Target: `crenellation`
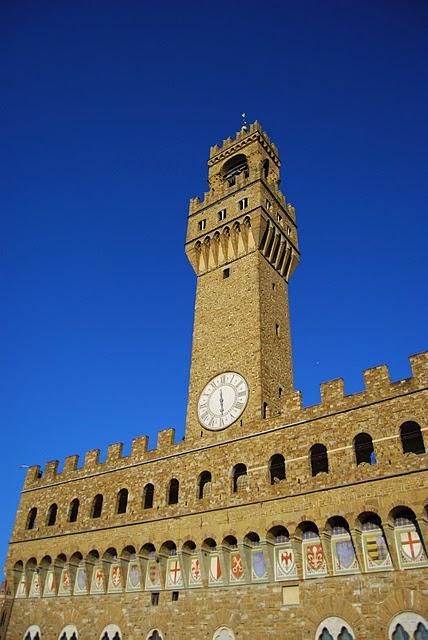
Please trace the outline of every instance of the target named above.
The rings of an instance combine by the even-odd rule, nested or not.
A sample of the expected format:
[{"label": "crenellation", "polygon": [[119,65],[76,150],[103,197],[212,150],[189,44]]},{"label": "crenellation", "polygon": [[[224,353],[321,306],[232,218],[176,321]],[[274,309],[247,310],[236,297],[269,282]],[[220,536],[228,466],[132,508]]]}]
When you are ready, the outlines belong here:
[{"label": "crenellation", "polygon": [[380,365],[375,367],[364,370],[363,374],[365,385],[365,389],[370,396],[380,396],[390,390],[391,386],[391,383],[388,366],[384,365]]},{"label": "crenellation", "polygon": [[158,432],[157,439],[157,447],[156,452],[164,454],[170,453],[174,447],[175,441],[175,428],[168,428]]},{"label": "crenellation", "polygon": [[292,419],[297,419],[303,410],[302,391],[292,391],[285,394],[284,397],[281,411],[281,415],[288,417]]},{"label": "crenellation", "polygon": [[131,451],[131,458],[133,462],[135,462],[143,460],[147,452],[148,448],[149,436],[138,436],[132,440]]},{"label": "crenellation", "polygon": [[49,482],[55,480],[57,473],[59,462],[58,460],[53,460],[46,463],[44,468],[42,477],[45,481]]},{"label": "crenellation", "polygon": [[79,456],[77,455],[70,455],[65,458],[63,469],[61,474],[59,475],[64,476],[65,476],[69,474],[72,475],[74,471],[76,471],[78,466],[79,460]]},{"label": "crenellation", "polygon": [[123,459],[122,453],[123,449],[123,442],[115,443],[109,445],[107,451],[106,463],[104,464],[111,466]]},{"label": "crenellation", "polygon": [[[266,427],[271,428],[313,420],[332,413],[350,410],[391,397],[424,388],[426,367],[428,363],[428,351],[410,357],[414,377],[391,382],[388,367],[384,364],[364,370],[365,390],[347,395],[345,394],[344,379],[338,378],[320,384],[321,399],[319,403],[305,407],[301,391],[292,391],[284,394],[279,415],[271,416],[265,423]],[[123,456],[123,442],[115,443],[108,446],[106,460],[103,464],[99,462],[100,449],[89,450],[85,455],[83,467],[78,469],[79,455],[72,455],[65,458],[63,470],[58,474],[59,461],[47,462],[41,475],[39,464],[32,466],[27,470],[24,487],[28,488],[37,484],[41,486],[94,473],[125,465],[152,460],[188,449],[192,446],[191,440],[175,443],[175,428],[167,428],[158,432],[156,449],[148,449],[149,436],[139,436],[133,439],[130,456]],[[242,433],[253,430],[254,425],[252,421]]]},{"label": "crenellation", "polygon": [[322,405],[333,409],[343,404],[344,396],[344,380],[340,378],[329,381],[320,384],[321,402]]},{"label": "crenellation", "polygon": [[26,488],[38,481],[40,481],[41,475],[41,469],[40,465],[34,465],[27,468],[24,484],[24,488]]},{"label": "crenellation", "polygon": [[100,449],[93,449],[86,452],[84,460],[84,465],[83,467],[85,471],[92,471],[96,469],[99,464]]},{"label": "crenellation", "polygon": [[428,385],[428,351],[415,354],[410,356],[409,359],[411,367],[413,377],[417,383],[421,386]]}]

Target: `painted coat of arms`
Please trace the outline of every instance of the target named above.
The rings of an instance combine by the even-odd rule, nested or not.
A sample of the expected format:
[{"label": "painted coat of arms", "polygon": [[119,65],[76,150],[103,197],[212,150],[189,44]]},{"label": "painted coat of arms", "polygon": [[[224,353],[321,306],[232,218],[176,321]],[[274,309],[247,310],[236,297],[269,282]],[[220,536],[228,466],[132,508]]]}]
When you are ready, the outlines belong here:
[{"label": "painted coat of arms", "polygon": [[138,589],[140,586],[140,575],[139,568],[137,563],[132,563],[129,565],[128,574],[128,587],[132,589]]},{"label": "painted coat of arms", "polygon": [[333,552],[335,571],[337,573],[344,573],[353,571],[358,569],[358,564],[352,541],[349,538],[345,539],[334,541],[334,547]]},{"label": "painted coat of arms", "polygon": [[34,572],[31,586],[30,591],[30,596],[35,597],[39,596],[40,594],[40,580],[39,576],[37,572]]},{"label": "painted coat of arms", "polygon": [[121,568],[119,564],[112,566],[111,571],[110,577],[111,585],[110,583],[111,588],[116,589],[116,590],[121,588],[122,584],[121,573]]},{"label": "painted coat of arms", "polygon": [[44,595],[46,596],[50,596],[55,595],[55,581],[54,572],[52,569],[48,571],[45,583]]},{"label": "painted coat of arms", "polygon": [[305,577],[313,577],[325,575],[327,574],[325,559],[322,544],[315,539],[313,542],[312,540],[304,545],[303,558],[304,556],[304,571]]},{"label": "painted coat of arms", "polygon": [[198,557],[193,557],[190,562],[189,579],[189,585],[197,586],[201,585],[201,565],[200,561]]},{"label": "painted coat of arms", "polygon": [[101,567],[95,567],[94,569],[92,583],[92,587],[91,592],[96,593],[103,593],[104,591],[104,575],[103,571]]},{"label": "painted coat of arms", "polygon": [[183,582],[181,566],[179,560],[175,558],[168,560],[167,571],[167,586],[172,587],[176,587],[183,586]]},{"label": "painted coat of arms", "polygon": [[217,555],[215,555],[210,557],[209,574],[209,584],[217,583],[222,581],[222,573],[220,557]]},{"label": "painted coat of arms", "polygon": [[295,562],[294,553],[290,546],[275,548],[275,580],[278,581],[295,578],[297,574],[297,570]]},{"label": "painted coat of arms", "polygon": [[25,575],[23,572],[23,574],[18,585],[16,595],[17,598],[21,598],[26,597],[26,584]]},{"label": "painted coat of arms", "polygon": [[264,553],[262,549],[252,550],[252,580],[260,580],[265,578],[267,574],[267,568],[266,559]]},{"label": "painted coat of arms", "polygon": [[75,589],[76,592],[85,593],[86,593],[86,571],[84,567],[79,567],[77,571],[77,573]]},{"label": "painted coat of arms", "polygon": [[154,560],[150,560],[147,567],[146,582],[146,588],[151,589],[155,588],[159,588],[161,585],[159,564]]},{"label": "painted coat of arms", "polygon": [[241,554],[237,552],[230,555],[230,579],[233,581],[238,581],[242,579],[244,574],[243,560]]},{"label": "painted coat of arms", "polygon": [[365,536],[365,556],[368,570],[375,570],[380,568],[391,567],[391,561],[389,553],[383,534],[380,532],[378,533],[374,532]]},{"label": "painted coat of arms", "polygon": [[59,595],[69,595],[71,592],[71,581],[70,574],[68,568],[64,568],[62,571],[59,588]]},{"label": "painted coat of arms", "polygon": [[414,564],[426,563],[427,559],[425,551],[421,540],[417,531],[413,529],[414,530],[400,531],[396,532],[396,539],[399,552],[400,562],[403,566],[416,565]]}]

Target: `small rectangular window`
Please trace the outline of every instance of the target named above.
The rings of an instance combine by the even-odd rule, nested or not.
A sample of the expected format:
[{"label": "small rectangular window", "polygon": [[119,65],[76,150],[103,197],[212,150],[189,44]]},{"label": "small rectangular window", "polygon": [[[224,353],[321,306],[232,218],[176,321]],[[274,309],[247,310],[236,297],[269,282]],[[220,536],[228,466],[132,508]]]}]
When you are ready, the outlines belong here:
[{"label": "small rectangular window", "polygon": [[159,603],[159,592],[152,592],[151,595],[151,605],[153,606],[157,606]]},{"label": "small rectangular window", "polygon": [[178,601],[179,597],[179,592],[177,591],[173,591],[172,594],[172,601]]},{"label": "small rectangular window", "polygon": [[246,197],[239,201],[239,209],[242,210],[246,209],[248,206],[248,198]]},{"label": "small rectangular window", "polygon": [[267,198],[266,201],[266,208],[268,211],[271,210],[272,206],[272,204]]},{"label": "small rectangular window", "polygon": [[278,337],[280,333],[280,326],[277,322],[275,325],[275,335]]},{"label": "small rectangular window", "polygon": [[279,214],[277,214],[277,221],[281,223],[282,221],[282,216]]},{"label": "small rectangular window", "polygon": [[218,220],[221,221],[225,220],[226,218],[226,209],[223,209],[218,212]]},{"label": "small rectangular window", "polygon": [[229,268],[225,268],[223,271],[223,279],[229,278],[230,274],[230,270]]},{"label": "small rectangular window", "polygon": [[292,231],[290,226],[287,226],[287,235],[289,236],[291,235],[291,231]]},{"label": "small rectangular window", "polygon": [[262,416],[265,420],[268,416],[268,404],[265,402],[263,402],[262,409]]},{"label": "small rectangular window", "polygon": [[204,220],[200,220],[198,223],[199,230],[205,230],[206,226],[206,219],[202,219]]}]

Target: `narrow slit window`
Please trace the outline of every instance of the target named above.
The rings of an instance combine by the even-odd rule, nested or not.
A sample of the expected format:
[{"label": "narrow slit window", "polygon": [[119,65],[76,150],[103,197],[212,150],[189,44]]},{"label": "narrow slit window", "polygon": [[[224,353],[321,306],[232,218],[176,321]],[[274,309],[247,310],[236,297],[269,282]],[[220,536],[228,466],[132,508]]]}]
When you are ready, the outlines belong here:
[{"label": "narrow slit window", "polygon": [[229,278],[230,274],[230,268],[225,268],[223,271],[223,279]]},{"label": "narrow slit window", "polygon": [[221,221],[225,220],[227,212],[225,208],[223,209],[221,209],[218,213],[218,220]]},{"label": "narrow slit window", "polygon": [[239,202],[239,209],[242,210],[246,209],[248,206],[248,198],[246,197],[244,198],[242,198]]},{"label": "narrow slit window", "polygon": [[205,230],[206,228],[206,219],[205,219],[198,221],[198,227],[200,231]]}]

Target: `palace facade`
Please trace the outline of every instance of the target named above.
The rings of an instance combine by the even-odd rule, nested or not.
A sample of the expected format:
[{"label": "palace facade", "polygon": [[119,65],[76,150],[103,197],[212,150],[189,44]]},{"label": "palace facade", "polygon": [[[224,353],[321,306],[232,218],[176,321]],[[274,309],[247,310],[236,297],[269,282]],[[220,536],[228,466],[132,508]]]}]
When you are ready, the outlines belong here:
[{"label": "palace facade", "polygon": [[391,382],[386,365],[364,371],[365,390],[346,396],[341,378],[321,385],[321,404],[304,408],[300,393],[294,389],[287,285],[299,261],[296,211],[280,191],[280,161],[277,148],[257,122],[210,150],[208,165],[209,192],[190,201],[185,250],[197,276],[197,288],[185,440],[175,442],[173,429],[159,432],[156,449],[148,450],[146,436],[134,439],[130,456],[122,456],[122,443],[109,446],[106,462],[99,463],[99,450],[89,451],[80,464],[77,456],[67,457],[60,473],[56,461],[28,469],[6,562],[7,589],[0,630],[2,640],[249,640],[271,638],[275,640],[428,640],[428,483],[427,424],[428,352],[410,356],[412,377]]}]

